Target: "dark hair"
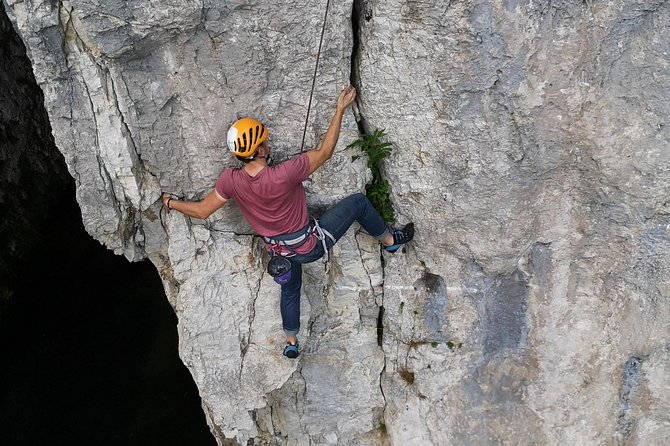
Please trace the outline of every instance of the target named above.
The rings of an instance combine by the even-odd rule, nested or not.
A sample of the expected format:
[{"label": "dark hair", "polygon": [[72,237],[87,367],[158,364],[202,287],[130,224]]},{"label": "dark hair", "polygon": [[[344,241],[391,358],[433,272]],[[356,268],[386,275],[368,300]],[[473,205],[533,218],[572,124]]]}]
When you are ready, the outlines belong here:
[{"label": "dark hair", "polygon": [[258,149],[260,149],[260,147],[267,147],[267,141],[263,141],[259,146],[257,149],[251,156],[245,157],[239,155],[235,155],[236,158],[241,161],[245,163],[248,163],[256,159],[256,157],[258,154]]},{"label": "dark hair", "polygon": [[245,163],[248,163],[254,160],[255,158],[254,156],[250,157],[244,157],[239,155],[235,155],[236,158],[241,161]]}]

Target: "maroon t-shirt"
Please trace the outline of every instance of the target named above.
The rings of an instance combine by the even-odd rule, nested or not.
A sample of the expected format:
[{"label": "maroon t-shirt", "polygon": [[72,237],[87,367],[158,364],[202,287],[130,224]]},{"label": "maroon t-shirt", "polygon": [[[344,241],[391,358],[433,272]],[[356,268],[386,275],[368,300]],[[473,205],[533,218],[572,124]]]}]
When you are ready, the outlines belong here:
[{"label": "maroon t-shirt", "polygon": [[[306,195],[301,182],[309,177],[309,159],[305,153],[296,158],[284,162],[278,165],[264,168],[254,177],[250,176],[243,168],[229,168],[223,171],[217,180],[215,188],[219,195],[227,199],[234,199],[248,223],[258,235],[269,237],[297,232],[308,224],[309,218],[306,203]],[[295,252],[302,253],[310,252],[317,242],[313,236],[306,243],[298,248]]]}]

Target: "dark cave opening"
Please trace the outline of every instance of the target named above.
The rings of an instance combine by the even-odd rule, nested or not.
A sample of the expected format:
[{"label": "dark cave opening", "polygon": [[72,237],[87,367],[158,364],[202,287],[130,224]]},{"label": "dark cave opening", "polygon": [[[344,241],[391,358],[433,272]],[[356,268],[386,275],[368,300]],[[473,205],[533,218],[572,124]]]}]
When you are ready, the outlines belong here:
[{"label": "dark cave opening", "polygon": [[0,429],[3,445],[53,444],[166,445],[206,445],[215,444],[206,424],[197,390],[188,371],[179,359],[177,349],[176,317],[163,293],[161,283],[153,266],[148,262],[131,263],[107,250],[85,233],[73,193],[71,189],[64,194],[38,244],[27,255],[10,286],[12,297],[0,303],[0,349],[3,353],[3,365],[0,369]]},{"label": "dark cave opening", "polygon": [[0,348],[2,355],[0,371],[0,442],[4,445],[89,445],[212,445],[216,444],[206,424],[197,389],[188,371],[178,358],[176,317],[166,298],[155,268],[148,262],[131,263],[107,250],[85,232],[75,197],[73,179],[68,175],[63,158],[54,146],[40,89],[36,84],[22,43],[14,31],[0,2]]}]

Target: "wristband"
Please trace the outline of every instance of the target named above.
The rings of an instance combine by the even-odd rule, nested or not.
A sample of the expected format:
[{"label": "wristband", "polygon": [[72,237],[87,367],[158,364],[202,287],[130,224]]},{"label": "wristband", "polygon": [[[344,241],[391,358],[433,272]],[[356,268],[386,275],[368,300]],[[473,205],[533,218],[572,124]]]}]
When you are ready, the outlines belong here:
[{"label": "wristband", "polygon": [[167,201],[166,206],[169,210],[170,208],[171,210],[170,203],[172,199],[172,197],[169,197]]}]

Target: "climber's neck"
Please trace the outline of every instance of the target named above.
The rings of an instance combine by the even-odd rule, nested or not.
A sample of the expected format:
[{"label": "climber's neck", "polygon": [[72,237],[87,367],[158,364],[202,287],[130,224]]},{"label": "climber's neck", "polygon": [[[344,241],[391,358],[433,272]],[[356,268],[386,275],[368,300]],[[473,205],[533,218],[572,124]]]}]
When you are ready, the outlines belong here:
[{"label": "climber's neck", "polygon": [[258,158],[246,164],[244,167],[245,172],[251,176],[254,177],[260,173],[264,168],[268,166],[266,158],[262,157],[263,158]]}]

